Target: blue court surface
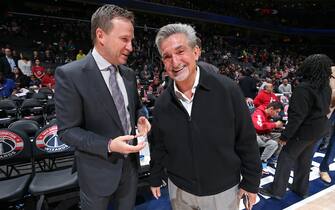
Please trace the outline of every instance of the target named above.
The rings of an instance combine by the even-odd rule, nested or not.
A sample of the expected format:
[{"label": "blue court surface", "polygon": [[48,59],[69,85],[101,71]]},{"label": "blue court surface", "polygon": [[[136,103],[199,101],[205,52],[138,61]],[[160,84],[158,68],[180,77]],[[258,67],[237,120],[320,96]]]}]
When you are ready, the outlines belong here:
[{"label": "blue court surface", "polygon": [[[288,191],[282,200],[278,200],[258,195],[257,202],[253,209],[254,210],[280,210],[288,207],[302,200],[303,199],[295,194],[295,193]],[[167,188],[162,189],[162,196],[157,200],[151,196],[150,192],[146,189],[139,193],[141,194],[141,199],[136,202],[138,203],[142,203],[136,206],[136,210],[171,210]],[[334,178],[331,184],[327,184],[320,180],[319,175],[319,164],[325,154],[316,152],[314,156],[311,168],[310,177],[309,196],[319,192],[333,185],[334,183]],[[261,187],[265,186],[272,182],[274,175],[275,170],[273,168],[269,168],[270,174],[262,177],[261,183]],[[335,163],[333,162],[330,166],[330,173],[331,177],[335,177]],[[241,201],[240,209],[243,209],[243,205]],[[289,182],[293,182],[291,177]],[[293,173],[290,174],[293,175]]]}]

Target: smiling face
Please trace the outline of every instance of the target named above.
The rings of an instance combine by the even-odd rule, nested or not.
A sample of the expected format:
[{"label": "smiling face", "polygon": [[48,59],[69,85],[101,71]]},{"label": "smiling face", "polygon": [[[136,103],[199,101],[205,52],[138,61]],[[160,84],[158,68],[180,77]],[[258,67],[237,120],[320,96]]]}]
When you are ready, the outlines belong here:
[{"label": "smiling face", "polygon": [[96,33],[97,40],[96,47],[99,52],[106,60],[112,64],[116,64],[117,65],[126,63],[129,55],[133,50],[132,45],[132,40],[134,37],[134,30],[132,22],[126,19],[122,18],[114,18],[111,20],[112,28],[110,31],[106,32],[101,29],[102,28],[97,28]]},{"label": "smiling face", "polygon": [[186,80],[190,78],[196,71],[196,62],[200,55],[200,50],[196,45],[194,48],[190,47],[187,38],[185,34],[181,33],[177,33],[170,36],[161,42],[160,48],[163,64],[164,62],[165,69],[170,78],[177,82],[181,82]]}]

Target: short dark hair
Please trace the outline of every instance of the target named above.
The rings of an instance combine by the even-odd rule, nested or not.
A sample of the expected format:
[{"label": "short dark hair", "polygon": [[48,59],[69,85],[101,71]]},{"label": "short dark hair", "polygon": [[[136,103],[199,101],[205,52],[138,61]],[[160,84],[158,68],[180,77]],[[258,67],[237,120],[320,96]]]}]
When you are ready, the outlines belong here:
[{"label": "short dark hair", "polygon": [[134,15],[132,12],[112,4],[107,4],[98,8],[94,13],[91,18],[91,38],[94,45],[96,38],[96,30],[97,28],[101,28],[104,32],[108,32],[112,29],[112,25],[110,21],[115,18],[121,18],[129,20],[133,25],[134,23]]},{"label": "short dark hair", "polygon": [[267,105],[267,110],[269,108],[273,108],[274,110],[281,109],[282,111],[283,107],[282,103],[277,101],[274,101],[272,102]]}]

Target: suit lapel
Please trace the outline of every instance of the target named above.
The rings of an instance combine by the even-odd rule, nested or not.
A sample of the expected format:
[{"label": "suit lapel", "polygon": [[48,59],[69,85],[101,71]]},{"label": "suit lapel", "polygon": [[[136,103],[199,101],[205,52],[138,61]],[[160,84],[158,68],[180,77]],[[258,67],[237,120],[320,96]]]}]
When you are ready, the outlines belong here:
[{"label": "suit lapel", "polygon": [[86,84],[95,84],[93,85],[92,86],[93,90],[92,99],[92,103],[96,103],[98,105],[102,105],[102,106],[122,131],[123,131],[123,128],[116,108],[115,104],[107,86],[101,73],[99,70],[97,65],[91,54],[88,54],[88,61],[86,67],[85,65]]}]

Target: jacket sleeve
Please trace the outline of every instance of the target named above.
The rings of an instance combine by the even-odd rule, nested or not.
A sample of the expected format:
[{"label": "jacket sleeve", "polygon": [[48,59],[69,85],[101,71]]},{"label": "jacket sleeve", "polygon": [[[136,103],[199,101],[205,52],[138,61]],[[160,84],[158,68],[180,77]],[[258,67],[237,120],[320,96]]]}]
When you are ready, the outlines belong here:
[{"label": "jacket sleeve", "polygon": [[300,88],[298,85],[293,93],[289,103],[288,118],[288,123],[285,128],[285,129],[281,135],[281,140],[286,141],[290,140],[291,139],[296,135],[298,130],[303,122],[310,112],[312,104],[308,91],[304,87],[300,86]]},{"label": "jacket sleeve", "polygon": [[81,127],[84,122],[83,113],[83,103],[82,99],[69,74],[62,69],[62,67],[56,68],[55,76],[56,80],[55,95],[55,103],[56,109],[58,130],[58,134],[61,140],[67,144],[74,147],[78,150],[92,154],[107,159],[109,158],[108,153],[108,142],[109,138],[96,134],[90,131],[86,130]]},{"label": "jacket sleeve", "polygon": [[255,113],[252,116],[252,121],[254,126],[256,130],[257,131],[261,132],[265,132],[273,130],[275,127],[276,129],[276,124],[273,122],[271,122],[266,119],[265,119],[264,115],[261,114],[257,112],[253,112]]},{"label": "jacket sleeve", "polygon": [[162,184],[162,180],[164,176],[164,165],[163,163],[167,155],[167,151],[164,145],[163,139],[164,139],[163,133],[161,131],[159,127],[159,123],[157,117],[158,116],[154,113],[158,110],[154,110],[152,129],[152,131],[149,136],[150,150],[150,154],[151,158],[150,163],[150,179],[149,177],[150,186],[154,187],[158,187]]},{"label": "jacket sleeve", "polygon": [[256,107],[260,106],[262,98],[262,94],[263,96],[262,92],[259,92],[255,98],[253,102],[255,107]]},{"label": "jacket sleeve", "polygon": [[231,89],[231,96],[233,103],[235,119],[235,149],[237,154],[241,160],[241,171],[242,179],[240,183],[240,187],[249,192],[257,193],[259,187],[261,175],[261,164],[259,151],[256,138],[256,133],[252,123],[250,114],[247,107],[242,93],[235,83]]}]

